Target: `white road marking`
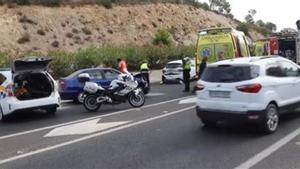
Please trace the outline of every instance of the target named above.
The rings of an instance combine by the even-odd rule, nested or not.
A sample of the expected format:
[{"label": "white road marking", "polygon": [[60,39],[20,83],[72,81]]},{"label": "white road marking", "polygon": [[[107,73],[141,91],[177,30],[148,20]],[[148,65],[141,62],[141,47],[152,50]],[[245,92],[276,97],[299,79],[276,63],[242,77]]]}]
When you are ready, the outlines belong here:
[{"label": "white road marking", "polygon": [[280,148],[285,145],[300,134],[300,128],[298,128],[298,129],[291,133],[286,136],[270,146],[254,156],[247,160],[247,161],[236,167],[234,168],[237,169],[248,169],[252,167],[264,159],[269,156]]},{"label": "white road marking", "polygon": [[[131,109],[130,109],[119,111],[112,113],[97,116],[83,119],[69,122],[59,124],[45,127],[35,129],[22,132],[11,134],[3,136],[0,136],[0,140],[1,140],[18,136],[32,133],[50,129],[62,126],[73,124],[86,121],[89,120],[95,119],[103,117],[107,117],[124,113],[136,110],[133,108]],[[165,104],[178,101],[190,97],[182,97],[184,98],[179,98],[162,102],[152,104],[141,107],[143,108],[141,109],[148,108]]]},{"label": "white road marking", "polygon": [[52,130],[47,134],[43,137],[67,136],[65,135],[78,135],[94,133],[103,130],[126,124],[131,122],[132,121],[127,121],[111,122],[97,123],[101,120],[100,119],[99,117],[98,119],[96,119],[79,123],[60,127],[56,128]]},{"label": "white road marking", "polygon": [[298,146],[300,146],[300,142],[298,142],[294,143]]},{"label": "white road marking", "polygon": [[191,97],[193,98],[189,98],[179,101],[178,105],[179,104],[189,104],[196,103],[197,99],[196,97]]},{"label": "white road marking", "polygon": [[93,134],[76,139],[59,144],[41,149],[37,150],[27,153],[19,155],[5,159],[0,160],[0,165],[10,162],[20,159],[28,157],[34,155],[59,148],[83,141],[97,137],[107,134],[111,133],[125,129],[142,124],[152,121],[162,118],[166,117],[179,113],[184,112],[189,110],[194,109],[194,106],[191,106],[189,107],[165,114],[147,119],[140,121],[132,123],[126,124],[128,125],[123,125],[119,127],[114,128],[98,133]]},{"label": "white road marking", "polygon": [[73,102],[73,100],[62,100],[61,103],[69,103]]},{"label": "white road marking", "polygon": [[71,106],[62,106],[58,107],[58,110],[63,110],[71,108]]},{"label": "white road marking", "polygon": [[164,93],[149,93],[145,95],[151,97],[156,96],[162,96],[167,94]]}]

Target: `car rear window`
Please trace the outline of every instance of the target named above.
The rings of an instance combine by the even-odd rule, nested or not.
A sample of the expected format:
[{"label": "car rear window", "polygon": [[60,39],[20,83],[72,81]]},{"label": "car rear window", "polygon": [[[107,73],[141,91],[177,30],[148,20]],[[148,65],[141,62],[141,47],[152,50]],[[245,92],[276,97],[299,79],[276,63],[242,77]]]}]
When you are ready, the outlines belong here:
[{"label": "car rear window", "polygon": [[181,64],[179,63],[170,63],[166,65],[166,68],[176,68],[181,67]]},{"label": "car rear window", "polygon": [[7,78],[2,74],[0,72],[0,85],[1,85],[5,82]]},{"label": "car rear window", "polygon": [[255,78],[259,76],[259,70],[258,66],[234,66],[220,65],[222,66],[214,67],[207,67],[202,76],[201,80],[208,82],[214,82],[219,83],[217,82],[228,83],[239,82],[241,81],[250,80]]}]

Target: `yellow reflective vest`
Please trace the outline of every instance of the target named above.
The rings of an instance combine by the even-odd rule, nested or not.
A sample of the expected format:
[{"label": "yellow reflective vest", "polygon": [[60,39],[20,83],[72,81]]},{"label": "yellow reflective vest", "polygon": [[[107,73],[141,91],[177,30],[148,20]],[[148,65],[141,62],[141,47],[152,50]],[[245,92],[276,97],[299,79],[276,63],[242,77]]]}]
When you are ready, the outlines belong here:
[{"label": "yellow reflective vest", "polygon": [[142,65],[141,63],[140,70],[149,70],[148,64],[147,63],[143,63]]}]

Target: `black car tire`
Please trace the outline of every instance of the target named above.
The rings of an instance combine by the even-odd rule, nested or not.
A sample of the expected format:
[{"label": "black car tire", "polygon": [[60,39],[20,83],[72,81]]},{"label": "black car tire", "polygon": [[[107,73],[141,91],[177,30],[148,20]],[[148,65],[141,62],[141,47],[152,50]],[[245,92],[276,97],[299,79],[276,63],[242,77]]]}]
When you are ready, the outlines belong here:
[{"label": "black car tire", "polygon": [[272,103],[270,104],[269,104],[265,110],[264,116],[262,122],[261,121],[261,126],[263,133],[267,134],[271,134],[275,132],[277,130],[279,122],[279,118],[278,109],[276,105]]},{"label": "black car tire", "polygon": [[200,118],[202,123],[203,123],[205,127],[213,128],[216,127],[217,123],[217,121],[212,120],[202,117]]},{"label": "black car tire", "polygon": [[4,121],[6,116],[2,114],[4,113],[0,112],[0,121]]},{"label": "black car tire", "polygon": [[47,114],[54,115],[56,114],[57,108],[55,107],[50,108],[46,109]]},{"label": "black car tire", "polygon": [[164,76],[162,76],[162,83],[165,84],[166,82],[166,80]]}]

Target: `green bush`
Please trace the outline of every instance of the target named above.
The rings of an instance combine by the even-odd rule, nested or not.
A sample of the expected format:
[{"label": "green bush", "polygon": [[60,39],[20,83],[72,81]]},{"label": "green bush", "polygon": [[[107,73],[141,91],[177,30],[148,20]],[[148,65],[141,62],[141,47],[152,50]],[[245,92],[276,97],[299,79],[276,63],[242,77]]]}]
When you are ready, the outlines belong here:
[{"label": "green bush", "polygon": [[159,29],[157,33],[155,35],[153,42],[154,45],[171,45],[172,42],[170,32],[166,29]]},{"label": "green bush", "polygon": [[4,53],[0,53],[0,68],[5,68],[10,67],[10,58]]},{"label": "green bush", "polygon": [[104,6],[105,8],[109,9],[113,8],[112,3],[112,1],[110,0],[97,0],[100,2],[97,4],[100,4]]},{"label": "green bush", "polygon": [[51,7],[57,7],[61,5],[61,0],[38,0],[39,2],[39,4]]},{"label": "green bush", "polygon": [[242,23],[244,22],[240,23],[239,23],[237,27],[236,28],[236,29],[245,33],[245,35],[249,35],[249,30],[248,26],[250,26],[246,23]]},{"label": "green bush", "polygon": [[50,65],[50,71],[53,77],[56,79],[60,77],[64,77],[69,75],[70,74],[75,71],[74,61],[74,57],[73,54],[59,51],[54,51],[56,52],[49,52],[49,54],[48,55],[52,57],[52,61]]},{"label": "green bush", "polygon": [[[87,48],[85,49],[81,49],[74,53],[70,53],[62,51],[55,51],[49,52],[47,56],[49,56],[53,59],[50,65],[50,71],[55,79],[67,76],[73,72],[80,69],[95,67],[100,66],[118,68],[117,58],[122,57],[126,59],[128,66],[129,71],[134,71],[139,70],[139,67],[143,60],[148,60],[151,69],[159,69],[163,68],[168,61],[180,59],[186,56],[193,57],[195,52],[194,46],[154,46],[150,46],[136,47],[115,47],[107,46],[98,48],[94,47]],[[9,58],[4,54],[0,54],[0,66],[5,67],[9,66]],[[23,56],[45,56],[40,53],[28,53]]]},{"label": "green bush", "polygon": [[16,0],[16,3],[19,5],[30,5],[31,3],[31,1],[29,0]]}]

